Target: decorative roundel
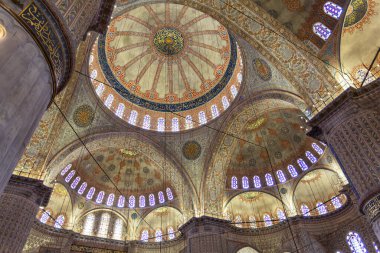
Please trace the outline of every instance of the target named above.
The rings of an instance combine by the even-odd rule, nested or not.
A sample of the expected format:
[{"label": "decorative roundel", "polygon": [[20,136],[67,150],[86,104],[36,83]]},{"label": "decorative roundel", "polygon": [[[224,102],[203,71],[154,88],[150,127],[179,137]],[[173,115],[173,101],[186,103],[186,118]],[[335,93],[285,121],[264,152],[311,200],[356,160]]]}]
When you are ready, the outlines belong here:
[{"label": "decorative roundel", "polygon": [[162,28],[155,34],[153,42],[158,51],[166,55],[174,55],[178,53],[183,49],[184,45],[184,39],[181,33],[181,32],[174,28]]},{"label": "decorative roundel", "polygon": [[368,4],[367,0],[353,0],[349,6],[347,12],[344,23],[344,27],[348,27],[356,24],[362,20],[365,16],[367,12],[368,8]]},{"label": "decorative roundel", "polygon": [[256,58],[253,60],[253,64],[255,71],[260,78],[261,79],[264,81],[269,81],[272,77],[272,72],[270,67],[265,60],[264,60],[260,58]]},{"label": "decorative roundel", "polygon": [[198,142],[194,141],[189,141],[185,143],[182,148],[182,152],[185,158],[189,160],[195,160],[200,157],[201,151],[201,146]]},{"label": "decorative roundel", "polygon": [[74,123],[79,127],[86,127],[90,125],[93,122],[95,114],[93,108],[89,105],[85,105],[87,104],[79,106],[74,112],[73,117],[73,119]]}]

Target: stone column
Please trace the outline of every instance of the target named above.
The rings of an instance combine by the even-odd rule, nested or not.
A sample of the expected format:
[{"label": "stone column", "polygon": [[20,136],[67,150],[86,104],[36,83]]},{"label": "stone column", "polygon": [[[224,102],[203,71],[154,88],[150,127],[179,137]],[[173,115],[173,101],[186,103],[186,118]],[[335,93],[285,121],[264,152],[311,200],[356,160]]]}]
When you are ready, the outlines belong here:
[{"label": "stone column", "polygon": [[10,180],[4,191],[0,197],[0,252],[21,252],[25,243],[26,243],[27,239],[40,206],[46,206],[50,197],[52,189],[47,187],[42,184],[42,181],[22,177],[13,175]]},{"label": "stone column", "polygon": [[351,88],[345,91],[322,111],[313,118],[309,123],[312,128],[310,135],[327,143],[335,154],[340,162],[344,171],[358,195],[360,211],[364,212],[371,222],[378,239],[380,240],[380,78],[370,84],[359,89],[355,89]]}]

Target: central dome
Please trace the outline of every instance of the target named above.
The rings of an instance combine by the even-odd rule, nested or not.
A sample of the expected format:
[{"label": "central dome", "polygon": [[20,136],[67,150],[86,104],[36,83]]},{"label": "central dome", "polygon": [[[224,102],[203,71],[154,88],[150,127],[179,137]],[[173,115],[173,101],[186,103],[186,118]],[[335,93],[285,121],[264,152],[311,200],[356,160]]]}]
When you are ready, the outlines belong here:
[{"label": "central dome", "polygon": [[216,20],[201,12],[186,6],[168,3],[157,3],[144,5],[128,11],[122,11],[111,21],[107,34],[99,37],[93,48],[90,69],[92,81],[97,93],[104,102],[106,106],[127,122],[145,129],[161,131],[177,131],[189,129],[204,124],[218,116],[222,111],[226,110],[237,95],[242,79],[242,70],[243,66],[239,48],[232,34]]}]

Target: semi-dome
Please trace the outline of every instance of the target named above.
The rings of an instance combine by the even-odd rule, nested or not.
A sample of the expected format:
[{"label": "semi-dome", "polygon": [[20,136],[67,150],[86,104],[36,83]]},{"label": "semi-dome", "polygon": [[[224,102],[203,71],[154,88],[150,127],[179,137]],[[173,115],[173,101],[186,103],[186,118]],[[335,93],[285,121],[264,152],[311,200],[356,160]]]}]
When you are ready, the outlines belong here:
[{"label": "semi-dome", "polygon": [[89,69],[92,82],[97,93],[106,106],[118,116],[129,123],[146,129],[160,131],[177,131],[189,129],[202,125],[215,118],[222,112],[227,109],[237,95],[242,79],[242,71],[243,67],[240,50],[234,37],[226,28],[213,18],[197,10],[182,5],[159,3],[141,6],[118,15],[112,20],[106,35],[99,37],[93,47]]}]

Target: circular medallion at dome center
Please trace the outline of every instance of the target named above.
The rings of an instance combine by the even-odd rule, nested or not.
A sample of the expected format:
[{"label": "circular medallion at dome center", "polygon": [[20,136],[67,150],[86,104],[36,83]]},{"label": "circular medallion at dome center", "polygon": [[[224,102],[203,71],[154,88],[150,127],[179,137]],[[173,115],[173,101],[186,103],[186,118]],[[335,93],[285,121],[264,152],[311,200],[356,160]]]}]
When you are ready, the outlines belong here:
[{"label": "circular medallion at dome center", "polygon": [[167,55],[174,55],[179,53],[183,49],[184,45],[184,39],[181,33],[177,30],[173,28],[163,28],[156,32],[153,42],[154,44],[156,49],[161,53]]}]

